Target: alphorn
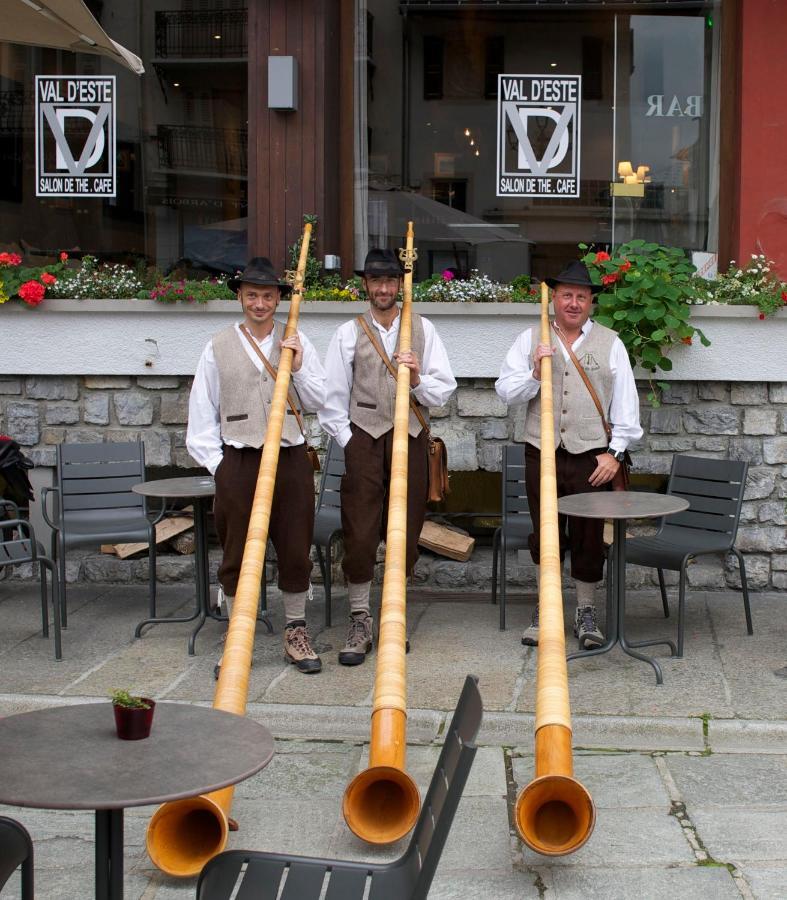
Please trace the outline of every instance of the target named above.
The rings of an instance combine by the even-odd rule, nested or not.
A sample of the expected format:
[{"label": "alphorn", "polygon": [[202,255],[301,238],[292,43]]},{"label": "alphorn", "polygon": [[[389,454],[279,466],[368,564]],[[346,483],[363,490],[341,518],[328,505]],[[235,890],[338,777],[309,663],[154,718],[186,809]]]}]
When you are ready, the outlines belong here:
[{"label": "alphorn", "polygon": [[[588,790],[573,776],[572,737],[565,644],[559,546],[552,375],[552,359],[548,356],[541,360],[540,408],[541,412],[540,451],[540,546],[539,623],[535,725],[535,778],[518,794],[515,816],[518,833],[530,848],[543,855],[556,856],[573,853],[589,839],[595,823],[595,808]],[[547,284],[541,283],[541,344],[551,345],[548,311],[549,298]]]},{"label": "alphorn", "polygon": [[[213,707],[240,715],[245,714],[262,574],[269,529],[270,516],[294,351],[285,347],[281,353],[249,523],[237,590],[233,605]],[[156,810],[147,828],[146,842],[149,855],[155,865],[169,875],[188,877],[198,874],[207,862],[225,848],[229,829],[229,816],[234,790],[233,786],[205,795],[166,803]],[[312,225],[305,224],[284,338],[296,334]]]},{"label": "alphorn", "polygon": [[[398,365],[384,573],[371,725],[369,766],[355,777],[346,788],[343,800],[343,814],[348,826],[356,836],[370,843],[387,845],[405,835],[414,825],[420,811],[420,798],[417,786],[404,770],[406,752],[406,554],[410,371],[403,363]],[[404,267],[403,300],[400,315],[399,350],[404,351],[411,349],[411,312],[413,265],[416,255],[413,249],[413,222],[408,222],[406,247],[400,254]]]}]

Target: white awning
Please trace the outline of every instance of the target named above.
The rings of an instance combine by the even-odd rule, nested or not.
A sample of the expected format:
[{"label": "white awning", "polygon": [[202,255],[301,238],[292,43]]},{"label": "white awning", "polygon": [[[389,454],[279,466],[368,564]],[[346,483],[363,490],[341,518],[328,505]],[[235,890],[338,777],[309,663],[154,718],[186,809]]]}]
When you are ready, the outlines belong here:
[{"label": "white awning", "polygon": [[137,74],[141,74],[145,71],[140,58],[113,40],[107,35],[81,0],[0,0],[0,40],[9,42],[48,47],[107,56]]}]

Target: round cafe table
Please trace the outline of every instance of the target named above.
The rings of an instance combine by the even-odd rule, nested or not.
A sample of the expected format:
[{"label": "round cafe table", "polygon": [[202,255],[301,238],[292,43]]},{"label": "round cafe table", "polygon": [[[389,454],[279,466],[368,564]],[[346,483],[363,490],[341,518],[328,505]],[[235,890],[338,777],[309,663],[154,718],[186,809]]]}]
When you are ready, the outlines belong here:
[{"label": "round cafe table", "polygon": [[608,653],[618,643],[625,653],[650,664],[655,671],[657,684],[663,684],[662,670],[655,659],[639,652],[635,648],[664,644],[670,647],[672,656],[677,656],[677,649],[671,640],[629,641],[625,633],[626,565],[625,551],[626,531],[626,520],[631,519],[657,518],[683,511],[689,507],[689,502],[681,497],[647,492],[621,491],[606,491],[582,493],[558,498],[558,513],[584,518],[612,519],[614,523],[614,535],[612,551],[612,572],[606,575],[612,578],[612,590],[609,594],[611,606],[607,608],[606,641],[601,647],[571,654],[567,658],[571,660]]},{"label": "round cafe table", "polygon": [[0,804],[35,808],[95,811],[95,895],[98,900],[120,900],[123,896],[123,810],[128,807],[143,806],[209,793],[249,778],[270,763],[274,750],[273,738],[268,729],[251,719],[220,710],[183,704],[157,702],[150,738],[134,741],[119,740],[116,734],[111,702],[55,707],[0,718],[0,746],[2,750],[2,773],[0,777]]}]

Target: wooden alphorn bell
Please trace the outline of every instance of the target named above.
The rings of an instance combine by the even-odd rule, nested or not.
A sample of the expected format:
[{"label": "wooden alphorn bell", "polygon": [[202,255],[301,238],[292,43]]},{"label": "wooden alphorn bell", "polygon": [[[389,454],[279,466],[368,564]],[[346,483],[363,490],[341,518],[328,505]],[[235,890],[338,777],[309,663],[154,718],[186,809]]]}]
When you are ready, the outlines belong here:
[{"label": "wooden alphorn bell", "polygon": [[[245,714],[262,575],[268,536],[271,510],[294,351],[285,347],[281,353],[249,523],[237,590],[234,600],[213,707],[240,715]],[[149,856],[156,866],[167,874],[182,877],[196,876],[208,861],[225,848],[229,829],[229,813],[235,788],[231,786],[210,794],[166,803],[157,809],[148,826],[146,840]],[[312,225],[305,224],[284,338],[296,334]]]},{"label": "wooden alphorn bell", "polygon": [[[371,726],[369,766],[352,780],[346,789],[343,801],[343,815],[348,826],[356,836],[370,843],[385,844],[398,840],[414,827],[420,808],[420,795],[413,779],[404,771],[406,750],[406,556],[410,370],[403,364],[398,365],[386,542],[386,551]],[[413,269],[416,253],[413,248],[413,222],[408,222],[406,246],[400,255],[404,268],[403,299],[400,315],[399,350],[404,351],[411,349],[411,312]]]},{"label": "wooden alphorn bell", "polygon": [[[519,793],[515,813],[517,829],[524,842],[533,850],[544,855],[557,856],[575,852],[589,839],[595,823],[595,809],[591,796],[584,786],[573,777],[572,736],[565,648],[558,521],[552,376],[552,359],[548,356],[541,360],[540,408],[541,412],[540,485],[540,544],[539,627],[535,722],[535,778]],[[547,284],[541,283],[541,344],[551,345],[548,311],[549,298]]]}]

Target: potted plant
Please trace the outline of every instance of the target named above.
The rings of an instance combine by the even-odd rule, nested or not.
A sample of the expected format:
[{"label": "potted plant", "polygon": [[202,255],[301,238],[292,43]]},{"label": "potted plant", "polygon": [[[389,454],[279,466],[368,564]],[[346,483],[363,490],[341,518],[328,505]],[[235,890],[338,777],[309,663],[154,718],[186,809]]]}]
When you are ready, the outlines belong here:
[{"label": "potted plant", "polygon": [[130,695],[127,690],[115,690],[111,695],[118,738],[125,740],[137,740],[147,738],[150,733],[156,702],[149,698]]}]

